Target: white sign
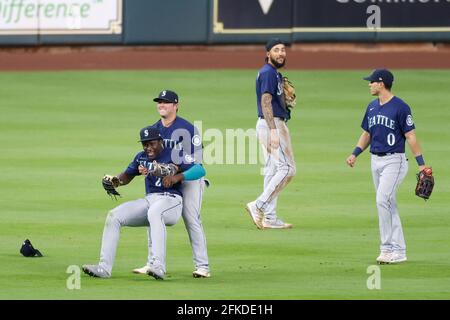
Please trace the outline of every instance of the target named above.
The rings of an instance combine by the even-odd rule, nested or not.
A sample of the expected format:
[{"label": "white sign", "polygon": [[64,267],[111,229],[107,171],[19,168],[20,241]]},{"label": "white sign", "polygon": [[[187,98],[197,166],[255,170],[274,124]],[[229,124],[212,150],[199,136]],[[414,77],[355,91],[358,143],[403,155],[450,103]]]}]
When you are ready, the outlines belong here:
[{"label": "white sign", "polygon": [[24,34],[22,35],[51,34],[122,34],[122,0],[0,0],[0,34],[5,35]]},{"label": "white sign", "polygon": [[263,11],[264,15],[268,15],[267,14],[269,11],[271,6],[274,1],[275,0],[259,0],[259,3]]}]

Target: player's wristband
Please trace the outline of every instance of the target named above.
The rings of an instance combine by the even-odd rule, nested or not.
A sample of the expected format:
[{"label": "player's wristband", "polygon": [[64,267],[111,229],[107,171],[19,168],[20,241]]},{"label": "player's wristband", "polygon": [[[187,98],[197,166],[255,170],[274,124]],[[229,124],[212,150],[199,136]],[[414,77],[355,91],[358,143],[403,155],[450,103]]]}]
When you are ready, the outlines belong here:
[{"label": "player's wristband", "polygon": [[421,166],[425,165],[425,163],[422,155],[418,155],[420,156],[416,156],[415,158],[417,162],[418,165]]},{"label": "player's wristband", "polygon": [[358,146],[353,150],[352,154],[356,157],[364,151],[359,147]]}]

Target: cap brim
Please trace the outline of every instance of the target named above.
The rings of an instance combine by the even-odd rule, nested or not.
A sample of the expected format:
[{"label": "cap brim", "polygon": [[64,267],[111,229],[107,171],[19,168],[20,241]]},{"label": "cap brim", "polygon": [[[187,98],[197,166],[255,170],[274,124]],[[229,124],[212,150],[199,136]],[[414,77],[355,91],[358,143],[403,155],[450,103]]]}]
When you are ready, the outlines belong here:
[{"label": "cap brim", "polygon": [[143,142],[157,140],[162,140],[162,139],[160,136],[159,138],[147,139],[137,141],[139,142]]},{"label": "cap brim", "polygon": [[167,99],[159,98],[154,98],[153,101],[156,102],[162,102],[177,103],[175,102]]},{"label": "cap brim", "polygon": [[370,81],[376,81],[370,76],[366,77],[364,77],[363,80]]}]

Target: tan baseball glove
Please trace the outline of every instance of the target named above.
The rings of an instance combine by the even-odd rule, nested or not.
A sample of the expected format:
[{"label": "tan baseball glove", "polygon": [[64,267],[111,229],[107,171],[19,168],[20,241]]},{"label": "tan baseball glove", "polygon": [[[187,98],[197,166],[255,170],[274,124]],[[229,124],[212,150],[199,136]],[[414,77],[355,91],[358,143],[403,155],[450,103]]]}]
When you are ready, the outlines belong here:
[{"label": "tan baseball glove", "polygon": [[292,83],[287,77],[283,77],[283,85],[285,100],[286,106],[289,108],[294,108],[296,104],[296,97],[295,88]]},{"label": "tan baseball glove", "polygon": [[149,174],[156,177],[160,177],[173,176],[178,173],[178,168],[175,164],[169,163],[159,163],[155,161],[153,161],[153,166],[151,170],[147,172]]}]

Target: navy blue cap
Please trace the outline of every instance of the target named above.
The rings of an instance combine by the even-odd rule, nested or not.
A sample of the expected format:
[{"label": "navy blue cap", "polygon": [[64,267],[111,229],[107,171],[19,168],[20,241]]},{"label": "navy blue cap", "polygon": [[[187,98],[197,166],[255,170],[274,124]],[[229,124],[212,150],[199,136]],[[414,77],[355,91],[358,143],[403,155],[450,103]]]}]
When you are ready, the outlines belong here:
[{"label": "navy blue cap", "polygon": [[146,127],[141,129],[140,132],[140,138],[139,142],[142,142],[156,140],[162,140],[159,129],[153,126],[148,126]]},{"label": "navy blue cap", "polygon": [[266,44],[266,48],[267,52],[269,51],[275,46],[279,44],[283,44],[284,46],[284,42],[283,42],[278,38],[273,38],[269,40]]},{"label": "navy blue cap", "polygon": [[28,257],[41,257],[43,256],[39,250],[34,248],[31,243],[29,239],[26,239],[23,243],[21,247],[20,252],[23,256]]},{"label": "navy blue cap", "polygon": [[377,69],[373,71],[373,73],[369,76],[362,79],[373,82],[382,82],[386,85],[391,87],[394,80],[394,76],[389,70],[385,69]]},{"label": "navy blue cap", "polygon": [[178,103],[179,99],[177,94],[173,91],[169,90],[164,90],[159,93],[158,97],[153,99],[153,101],[157,102],[161,102]]}]

